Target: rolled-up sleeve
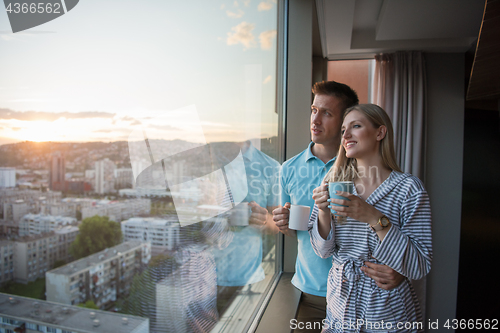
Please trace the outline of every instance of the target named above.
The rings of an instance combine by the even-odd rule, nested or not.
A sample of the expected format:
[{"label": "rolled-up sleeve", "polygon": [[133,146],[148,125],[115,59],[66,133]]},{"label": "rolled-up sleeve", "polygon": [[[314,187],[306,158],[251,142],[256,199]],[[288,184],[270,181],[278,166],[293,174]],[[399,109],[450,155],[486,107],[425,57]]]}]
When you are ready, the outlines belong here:
[{"label": "rolled-up sleeve", "polygon": [[411,279],[420,279],[430,272],[432,260],[432,242],[431,211],[429,198],[426,191],[419,191],[408,195],[402,204],[400,216],[401,222],[399,227],[393,224],[383,240],[377,247],[373,254],[376,259],[403,275]]}]

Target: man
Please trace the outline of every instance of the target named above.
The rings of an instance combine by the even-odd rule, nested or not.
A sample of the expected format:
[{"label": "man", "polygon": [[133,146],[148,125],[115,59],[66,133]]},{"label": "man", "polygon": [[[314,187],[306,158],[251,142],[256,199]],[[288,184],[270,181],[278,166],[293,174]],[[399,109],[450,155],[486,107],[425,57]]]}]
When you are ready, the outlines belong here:
[{"label": "man", "polygon": [[[283,163],[280,179],[281,193],[281,204],[286,206],[276,208],[273,212],[273,219],[281,232],[288,236],[296,236],[298,243],[298,254],[292,284],[299,289],[302,293],[297,319],[297,328],[294,332],[321,332],[321,321],[326,318],[326,297],[328,273],[332,265],[330,258],[322,259],[313,252],[308,231],[296,231],[288,228],[288,208],[292,204],[305,205],[313,207],[312,190],[319,186],[326,173],[333,164],[340,145],[342,121],[344,110],[359,103],[357,95],[348,85],[331,81],[325,81],[314,84],[312,91],[315,96],[311,108],[310,128],[312,141],[304,151]],[[389,267],[366,262],[367,267],[364,267],[364,273],[375,280],[379,287],[387,290],[395,287],[402,281],[403,277]]]},{"label": "man", "polygon": [[[217,303],[220,316],[231,303],[229,301],[237,291],[249,295],[257,293],[251,290],[251,286],[265,278],[265,274],[262,264],[262,260],[265,255],[263,247],[265,237],[275,236],[278,232],[278,228],[272,221],[271,211],[277,207],[279,202],[279,195],[273,189],[278,186],[280,165],[277,161],[273,159],[253,146],[249,140],[231,145],[240,148],[245,168],[242,181],[247,183],[240,186],[231,186],[231,196],[240,197],[245,194],[244,201],[229,212],[229,226],[230,242],[213,248],[214,257],[216,265],[218,290]],[[220,158],[225,157],[229,150],[227,146],[219,151],[214,148],[214,155],[221,155]],[[234,152],[227,160],[222,164],[228,164],[234,157]],[[248,190],[247,194],[239,193],[244,187]],[[241,290],[243,286],[248,286],[245,292]],[[234,183],[236,179],[229,179]]]}]

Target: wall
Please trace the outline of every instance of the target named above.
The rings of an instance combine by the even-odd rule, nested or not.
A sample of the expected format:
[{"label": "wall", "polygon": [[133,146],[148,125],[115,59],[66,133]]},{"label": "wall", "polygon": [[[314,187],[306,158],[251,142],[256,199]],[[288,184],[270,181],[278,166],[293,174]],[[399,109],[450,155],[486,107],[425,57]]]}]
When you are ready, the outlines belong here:
[{"label": "wall", "polygon": [[68,277],[65,275],[46,272],[46,295],[47,301],[57,302],[59,303],[71,305],[71,293],[69,289],[70,282]]},{"label": "wall", "polygon": [[[306,148],[310,141],[310,111],[311,101],[312,73],[312,19],[313,1],[290,1],[289,6],[288,56],[287,85],[286,126],[286,154],[285,159],[289,159]],[[295,263],[297,252],[297,242],[295,238],[289,237],[285,237],[284,248],[284,263],[283,268],[285,272],[293,272],[295,267]]]},{"label": "wall", "polygon": [[428,125],[425,182],[431,201],[433,224],[433,247],[434,257],[431,271],[427,280],[427,318],[432,321],[439,319],[440,327],[448,319],[455,318],[457,294],[459,249],[460,241],[462,183],[464,111],[464,54],[429,53],[425,55],[427,69],[428,95]]}]

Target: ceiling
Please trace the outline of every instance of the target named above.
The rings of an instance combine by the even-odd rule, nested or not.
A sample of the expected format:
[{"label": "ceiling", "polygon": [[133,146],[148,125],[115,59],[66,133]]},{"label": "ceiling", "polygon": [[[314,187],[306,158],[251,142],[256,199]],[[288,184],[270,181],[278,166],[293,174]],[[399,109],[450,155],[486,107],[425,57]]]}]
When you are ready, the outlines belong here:
[{"label": "ceiling", "polygon": [[385,52],[392,52],[402,50],[419,50],[431,52],[464,52],[476,44],[480,29],[485,5],[484,0],[316,0],[317,19],[318,23],[313,47],[314,55],[324,57],[330,60],[370,58],[375,54]]}]

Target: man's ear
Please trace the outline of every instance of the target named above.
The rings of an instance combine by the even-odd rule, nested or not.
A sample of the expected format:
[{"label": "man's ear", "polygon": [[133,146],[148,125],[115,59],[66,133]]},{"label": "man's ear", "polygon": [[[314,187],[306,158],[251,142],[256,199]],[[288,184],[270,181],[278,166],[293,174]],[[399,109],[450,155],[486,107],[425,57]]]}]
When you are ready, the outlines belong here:
[{"label": "man's ear", "polygon": [[386,126],[382,125],[381,125],[378,130],[377,137],[377,141],[381,141],[386,135],[387,134],[387,130]]}]

